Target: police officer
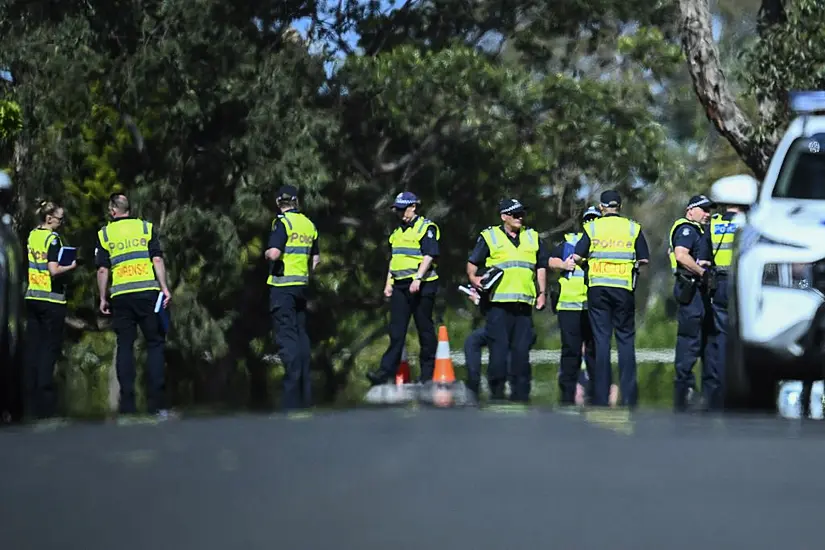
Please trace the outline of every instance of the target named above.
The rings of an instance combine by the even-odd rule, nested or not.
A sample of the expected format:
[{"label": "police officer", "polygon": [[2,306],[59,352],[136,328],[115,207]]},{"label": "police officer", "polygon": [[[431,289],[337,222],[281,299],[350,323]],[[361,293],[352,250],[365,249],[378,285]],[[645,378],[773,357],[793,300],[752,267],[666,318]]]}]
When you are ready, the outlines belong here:
[{"label": "police officer", "polygon": [[[556,308],[562,343],[560,366],[558,379],[561,405],[573,405],[575,401],[577,380],[580,376],[580,366],[582,362],[582,349],[586,349],[585,360],[588,371],[592,372],[593,354],[594,350],[593,337],[587,310],[587,287],[584,276],[584,270],[577,266],[573,258],[576,243],[582,238],[582,232],[564,234],[565,241],[551,252],[548,265],[552,269],[561,270],[563,275],[559,277],[560,292]],[[584,225],[602,216],[595,207],[590,207],[584,213],[582,219]],[[565,248],[569,249],[569,253],[565,253]]]},{"label": "police officer", "polygon": [[[167,282],[166,271],[158,232],[153,223],[131,216],[129,199],[123,193],[113,193],[107,206],[112,221],[98,231],[98,239],[95,257],[100,300],[99,309],[105,315],[112,315],[114,329],[117,339],[116,370],[120,387],[120,414],[136,414],[134,343],[138,325],[146,341],[147,357],[147,411],[164,419],[168,414],[165,405],[164,333],[155,309],[161,295],[160,307],[167,308],[172,297]],[[111,272],[111,289],[108,283]]]},{"label": "police officer", "polygon": [[[482,348],[488,345],[488,339],[486,325],[482,325],[471,332],[465,340],[464,345],[465,362],[468,374],[467,379],[467,387],[478,397],[480,390],[482,363],[481,358]],[[469,288],[471,293],[468,296],[471,301],[480,307],[482,315],[486,314],[486,310],[489,303],[481,293],[471,285]]]},{"label": "police officer", "polygon": [[[467,386],[478,397],[480,389],[482,362],[481,356],[483,347],[488,346],[489,340],[486,324],[472,331],[466,339],[464,344],[465,362],[468,374],[467,381]],[[471,293],[469,297],[474,303],[480,307],[482,314],[486,316],[486,313],[489,308],[489,303],[488,296],[477,291],[474,287],[470,286]],[[530,347],[535,344],[536,338],[535,333]],[[508,356],[508,370],[510,362],[510,356]]]},{"label": "police officer", "polygon": [[713,353],[713,321],[710,301],[711,261],[712,255],[704,228],[709,218],[713,202],[704,195],[698,195],[690,198],[685,210],[685,216],[674,221],[669,236],[670,245],[669,252],[671,267],[675,276],[673,295],[679,305],[677,316],[678,326],[675,363],[674,394],[674,408],[677,412],[687,410],[695,390],[693,367],[696,361],[701,357],[703,361],[703,371],[702,390],[706,407],[716,403],[721,381]]},{"label": "police officer", "polygon": [[724,212],[715,214],[711,217],[709,231],[711,243],[712,259],[717,280],[711,299],[715,333],[715,339],[713,352],[719,376],[719,389],[716,393],[714,401],[708,405],[711,409],[720,410],[723,406],[724,386],[727,344],[728,309],[728,297],[730,280],[728,271],[732,262],[733,243],[738,224],[743,220],[745,208],[739,205],[719,205],[724,207]]},{"label": "police officer", "polygon": [[641,227],[637,222],[619,215],[622,201],[619,193],[613,189],[601,193],[599,207],[603,216],[584,225],[584,233],[576,245],[574,256],[575,263],[588,262],[586,275],[588,311],[595,344],[595,365],[593,371],[593,395],[591,404],[595,406],[609,406],[609,398],[611,366],[610,348],[612,334],[615,329],[619,360],[620,405],[635,407],[638,400],[635,349],[635,285],[638,267],[649,262],[649,249]]},{"label": "police officer", "polygon": [[29,234],[27,243],[28,257],[28,287],[25,293],[26,309],[26,326],[25,341],[27,351],[25,377],[27,416],[41,419],[53,417],[56,412],[56,395],[53,377],[54,367],[61,353],[64,331],[64,324],[67,311],[64,275],[77,267],[75,260],[69,265],[60,265],[58,261],[62,242],[57,230],[62,226],[65,212],[61,206],[49,201],[41,201],[36,211],[38,225]]},{"label": "police officer", "polygon": [[316,227],[310,219],[298,210],[298,189],[291,185],[284,185],[279,189],[276,203],[281,212],[273,221],[265,257],[272,263],[267,283],[270,287],[270,312],[276,344],[284,367],[283,390],[283,405],[286,411],[311,407],[311,379],[310,370],[311,348],[306,326],[307,302],[306,291],[311,273],[315,270],[320,261],[318,234]]},{"label": "police officer", "polygon": [[510,359],[509,376],[511,390],[510,401],[525,402],[529,400],[531,385],[531,369],[529,359],[529,351],[535,336],[532,318],[532,307],[540,310],[544,308],[546,297],[546,269],[549,259],[547,252],[536,231],[523,225],[525,208],[518,200],[510,198],[500,201],[499,208],[502,225],[489,227],[482,232],[468,260],[467,273],[470,283],[477,288],[482,287],[482,278],[478,273],[479,266],[496,267],[503,271],[503,276],[490,291],[490,305],[486,315],[486,324],[490,357],[487,374],[491,400],[504,399],[505,383],[508,378],[508,355]]},{"label": "police officer", "polygon": [[401,222],[389,237],[391,248],[391,258],[383,295],[390,298],[391,315],[389,331],[390,335],[390,344],[383,356],[378,370],[366,373],[371,385],[379,385],[395,377],[402,353],[410,317],[414,319],[419,337],[420,349],[420,382],[432,380],[437,342],[433,318],[434,303],[438,288],[437,259],[439,255],[440,229],[434,222],[422,216],[418,212],[421,202],[414,193],[407,191],[397,194],[392,207]]}]

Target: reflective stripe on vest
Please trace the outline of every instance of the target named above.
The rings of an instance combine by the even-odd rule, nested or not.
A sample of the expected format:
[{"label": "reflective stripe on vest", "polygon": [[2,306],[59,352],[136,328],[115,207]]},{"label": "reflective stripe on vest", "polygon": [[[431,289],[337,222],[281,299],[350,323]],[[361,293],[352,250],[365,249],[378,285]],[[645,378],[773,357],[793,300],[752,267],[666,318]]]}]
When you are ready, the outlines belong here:
[{"label": "reflective stripe on vest", "polygon": [[584,227],[590,239],[590,251],[588,257],[588,287],[605,287],[620,288],[632,291],[634,286],[634,270],[636,258],[635,243],[640,231],[639,224],[629,219],[618,216],[607,216],[590,222]]},{"label": "reflective stripe on vest", "polygon": [[28,284],[24,299],[43,301],[61,304],[66,304],[66,298],[65,294],[52,291],[52,278],[48,268],[48,250],[55,239],[60,245],[60,239],[58,234],[45,229],[38,228],[31,231],[27,239],[28,259]]},{"label": "reflective stripe on vest", "polygon": [[[558,302],[556,307],[557,311],[565,310],[572,311],[579,311],[587,309],[587,287],[584,280],[584,271],[577,265],[574,271],[569,273],[569,278],[564,276],[559,277],[560,293]],[[566,242],[575,246],[584,234],[580,233],[569,233],[564,236]]]},{"label": "reflective stripe on vest", "polygon": [[275,287],[302,286],[309,284],[309,266],[312,244],[318,236],[317,230],[313,222],[301,212],[289,211],[273,220],[272,226],[273,230],[277,223],[282,223],[287,231],[287,241],[280,259],[283,263],[283,273],[279,275],[270,274],[267,280],[267,284]]},{"label": "reflective stripe on vest", "polygon": [[668,249],[668,253],[672,272],[675,274],[678,266],[673,247],[673,239],[676,229],[683,224],[688,224],[694,226],[699,231],[700,235],[704,232],[701,224],[687,219],[683,217],[676,220],[671,227],[669,234]]},{"label": "reflective stripe on vest", "polygon": [[[424,255],[421,250],[420,242],[429,228],[434,228],[436,240],[440,238],[440,230],[436,224],[429,219],[419,216],[410,227],[404,229],[397,227],[389,237],[392,253],[390,264],[390,271],[394,281],[401,280],[413,277],[417,272]],[[421,281],[432,281],[438,278],[435,261],[433,261]]]},{"label": "reflective stripe on vest", "polygon": [[156,279],[152,262],[150,257],[148,245],[153,233],[153,225],[149,222],[139,219],[126,218],[113,221],[101,229],[98,234],[101,245],[108,251],[112,273],[112,285],[110,292],[112,297],[125,294],[152,290],[159,291],[160,287]]},{"label": "reflective stripe on vest", "polygon": [[533,229],[525,228],[521,229],[518,248],[513,244],[501,227],[496,226],[486,229],[481,233],[490,251],[490,255],[486,263],[487,267],[497,267],[503,270],[504,274],[490,296],[490,302],[516,302],[534,305],[536,297],[535,279],[536,257],[539,246],[539,236]]},{"label": "reflective stripe on vest", "polygon": [[737,225],[731,221],[727,221],[723,219],[721,214],[714,214],[711,219],[710,224],[710,232],[714,264],[721,268],[728,268],[732,262],[734,238],[737,229]]}]

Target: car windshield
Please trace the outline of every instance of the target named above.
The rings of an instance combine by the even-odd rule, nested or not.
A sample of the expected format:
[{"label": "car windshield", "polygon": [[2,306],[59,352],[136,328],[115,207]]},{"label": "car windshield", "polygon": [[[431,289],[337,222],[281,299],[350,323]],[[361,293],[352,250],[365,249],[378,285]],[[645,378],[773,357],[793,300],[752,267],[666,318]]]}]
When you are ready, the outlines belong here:
[{"label": "car windshield", "polygon": [[772,193],[772,197],[779,198],[825,200],[825,134],[817,134],[816,136],[800,138],[793,143],[787,153],[776,184]]}]

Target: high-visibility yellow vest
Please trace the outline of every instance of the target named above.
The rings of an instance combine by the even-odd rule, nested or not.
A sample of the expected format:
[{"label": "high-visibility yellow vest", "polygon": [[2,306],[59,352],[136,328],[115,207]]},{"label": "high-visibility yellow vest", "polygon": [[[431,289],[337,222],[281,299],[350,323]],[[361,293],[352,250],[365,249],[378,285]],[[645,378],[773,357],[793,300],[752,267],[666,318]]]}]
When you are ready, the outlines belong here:
[{"label": "high-visibility yellow vest", "polygon": [[724,220],[721,214],[717,213],[711,217],[710,226],[710,232],[712,248],[711,251],[715,265],[722,268],[728,268],[732,262],[734,237],[737,229],[737,225],[731,221]]},{"label": "high-visibility yellow vest", "polygon": [[[560,293],[556,311],[579,311],[587,309],[587,286],[584,279],[584,272],[582,268],[577,265],[573,272],[565,272],[559,277]],[[575,246],[577,242],[582,238],[583,232],[565,234],[565,241]]]},{"label": "high-visibility yellow vest", "polygon": [[490,250],[490,255],[486,262],[488,268],[495,267],[503,270],[504,274],[489,297],[491,302],[506,302],[534,304],[536,297],[535,277],[536,257],[539,247],[539,236],[535,230],[523,227],[519,236],[519,247],[514,245],[500,226],[486,228],[481,234]]},{"label": "high-visibility yellow vest", "polygon": [[159,291],[160,287],[156,279],[153,264],[150,257],[148,244],[153,234],[153,224],[144,220],[133,218],[125,218],[112,221],[97,233],[101,244],[108,251],[112,273],[112,285],[110,292],[112,297],[132,293],[155,290]]},{"label": "high-visibility yellow vest", "polygon": [[700,235],[704,232],[702,225],[697,222],[692,221],[683,217],[676,220],[669,231],[668,252],[672,271],[675,275],[678,265],[675,257],[675,253],[673,247],[673,239],[675,231],[677,228],[684,224],[689,224],[695,227],[699,231]]},{"label": "high-visibility yellow vest", "polygon": [[[421,250],[420,241],[429,229],[433,227],[436,239],[440,239],[440,231],[437,224],[428,219],[419,216],[410,227],[404,229],[397,227],[389,237],[392,253],[390,264],[390,271],[394,281],[399,281],[413,277],[417,272],[424,255]],[[434,259],[428,270],[421,280],[426,282],[438,279],[436,263]]]},{"label": "high-visibility yellow vest", "polygon": [[25,295],[25,299],[42,301],[60,304],[66,304],[66,297],[64,293],[53,292],[51,275],[48,269],[48,250],[56,239],[59,246],[61,244],[59,235],[46,229],[36,228],[30,232],[27,243],[28,255],[28,285]]},{"label": "high-visibility yellow vest", "polygon": [[641,229],[638,223],[630,219],[618,216],[606,216],[590,222],[584,228],[590,239],[590,249],[588,259],[588,288],[599,287],[606,287],[626,289],[630,291],[634,290],[634,271],[636,259],[635,244]]},{"label": "high-visibility yellow vest", "polygon": [[278,222],[283,224],[286,229],[288,237],[284,250],[279,259],[283,262],[283,274],[270,274],[267,280],[267,284],[275,287],[298,286],[306,286],[309,281],[309,265],[312,245],[318,235],[316,227],[310,219],[301,212],[290,211],[282,214],[273,221],[272,226],[273,230]]}]

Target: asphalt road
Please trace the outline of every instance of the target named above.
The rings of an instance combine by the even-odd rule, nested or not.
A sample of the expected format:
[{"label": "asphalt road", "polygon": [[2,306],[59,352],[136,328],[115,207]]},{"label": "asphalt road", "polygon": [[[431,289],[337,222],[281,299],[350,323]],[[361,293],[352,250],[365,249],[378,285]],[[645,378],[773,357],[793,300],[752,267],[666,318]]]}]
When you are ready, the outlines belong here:
[{"label": "asphalt road", "polygon": [[27,550],[81,548],[85,550],[372,549],[565,549],[822,548],[825,531],[821,513],[825,486],[825,422],[754,418],[679,416],[664,412],[570,415],[549,411],[506,413],[480,410],[384,409],[323,413],[299,420],[276,416],[187,419],[156,425],[72,425],[49,432],[9,429],[0,431],[0,524],[4,548]]}]

